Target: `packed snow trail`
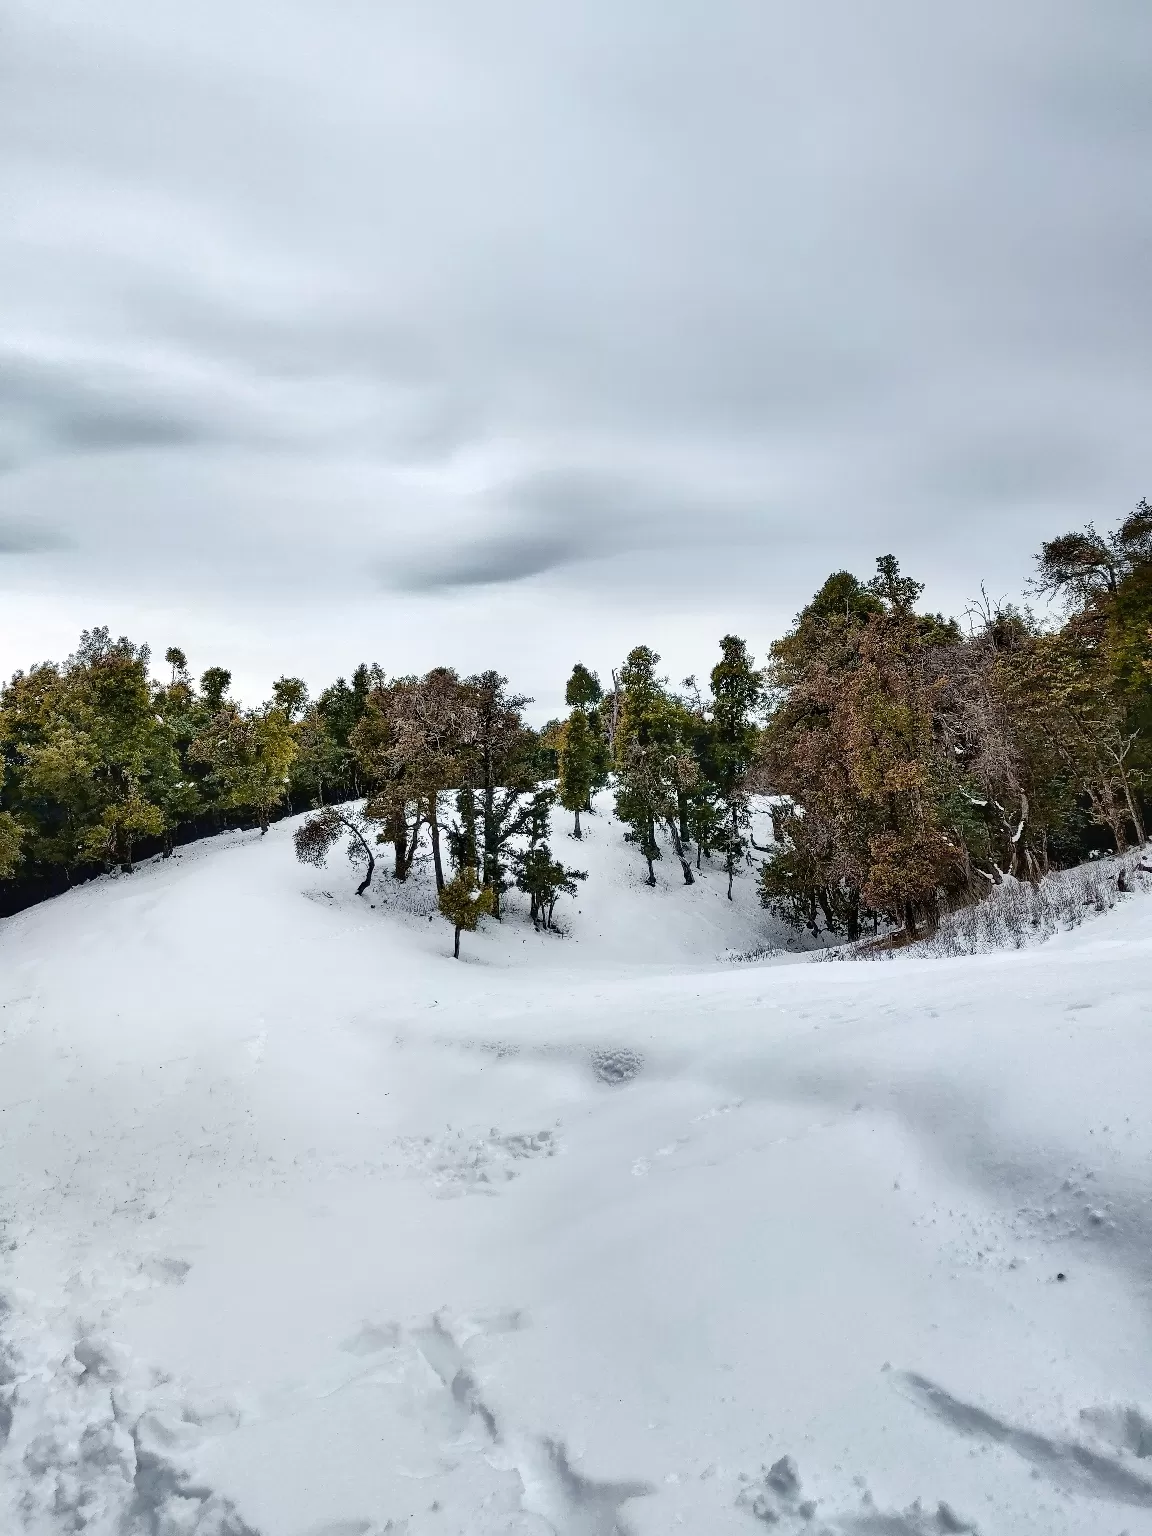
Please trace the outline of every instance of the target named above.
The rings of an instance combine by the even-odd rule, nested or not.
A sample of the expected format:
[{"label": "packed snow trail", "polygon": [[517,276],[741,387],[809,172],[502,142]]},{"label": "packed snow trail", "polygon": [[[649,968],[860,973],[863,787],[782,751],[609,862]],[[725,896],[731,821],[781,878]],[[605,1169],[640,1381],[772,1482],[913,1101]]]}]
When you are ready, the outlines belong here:
[{"label": "packed snow trail", "polygon": [[0,1531],[103,1536],[595,1536],[741,1532],[1130,1536],[1152,1532],[1152,1163],[1147,1101],[1152,1061],[1152,901],[1139,897],[1038,949],[961,959],[825,966],[790,954],[738,966],[719,957],[778,944],[747,877],[729,905],[719,871],[686,889],[666,864],[655,892],[605,813],[566,859],[590,870],[563,939],[535,933],[521,915],[467,937],[459,965],[425,878],[403,890],[384,877],[358,902],[346,867],[304,870],[291,857],[291,823],[198,846],[126,878],[103,880],[0,923]]}]

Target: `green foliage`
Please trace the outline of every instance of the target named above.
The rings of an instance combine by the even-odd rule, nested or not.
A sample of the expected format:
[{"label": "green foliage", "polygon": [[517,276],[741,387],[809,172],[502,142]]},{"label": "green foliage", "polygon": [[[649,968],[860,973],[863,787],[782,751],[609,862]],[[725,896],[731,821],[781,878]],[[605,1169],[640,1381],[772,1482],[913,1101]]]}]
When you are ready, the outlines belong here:
[{"label": "green foliage", "polygon": [[364,874],[355,894],[362,896],[371,884],[375,866],[375,859],[367,819],[358,807],[323,807],[300,824],[293,832],[294,851],[301,862],[322,868],[333,845],[345,838],[349,861],[364,868]]},{"label": "green foliage", "polygon": [[482,916],[491,915],[495,912],[496,894],[490,886],[481,886],[475,868],[467,867],[458,872],[439,892],[438,901],[440,913],[454,926],[454,957],[459,958],[461,931],[474,932]]},{"label": "green foliage", "polygon": [[656,885],[654,863],[662,857],[656,834],[658,826],[666,830],[681,866],[685,884],[695,883],[684,849],[690,798],[700,783],[699,765],[690,745],[691,713],[667,691],[666,682],[656,676],[659,656],[645,645],[632,649],[619,675],[622,698],[615,743],[616,812],[629,829],[626,838],[636,844],[648,865],[647,884]]},{"label": "green foliage", "polygon": [[244,711],[230,702],[215,713],[193,743],[190,756],[210,766],[211,778],[222,804],[230,808],[255,810],[262,834],[268,830],[271,810],[288,796],[288,775],[298,751],[291,726],[283,711],[271,705],[260,711]]},{"label": "green foliage", "polygon": [[587,710],[598,705],[603,697],[603,690],[598,676],[581,662],[577,662],[566,685],[565,702],[569,707]]},{"label": "green foliage", "polygon": [[591,797],[603,774],[606,748],[598,732],[594,730],[583,707],[576,707],[561,729],[559,745],[559,793],[561,804],[574,815],[574,837],[582,838],[581,813],[590,809]]},{"label": "green foliage", "polygon": [[9,812],[0,812],[0,879],[8,879],[12,877],[20,862],[24,832],[19,822]]},{"label": "green foliage", "polygon": [[230,671],[224,668],[214,666],[207,669],[203,674],[200,681],[200,692],[204,709],[210,713],[215,713],[222,708],[231,685],[232,675]]},{"label": "green foliage", "polygon": [[723,853],[728,881],[728,900],[732,899],[733,878],[738,867],[747,861],[750,847],[751,821],[747,783],[755,758],[759,735],[755,718],[764,698],[764,678],[754,667],[744,640],[729,634],[721,640],[722,660],[711,670],[711,729],[706,738],[706,772],[714,785],[722,808],[718,816],[711,806],[701,806],[695,817],[697,840],[705,839]]},{"label": "green foliage", "polygon": [[307,686],[303,680],[295,677],[282,676],[273,683],[273,706],[281,711],[288,722],[293,724],[304,713],[309,703]]},{"label": "green foliage", "polygon": [[561,895],[576,895],[578,882],[587,878],[586,873],[567,867],[553,857],[548,841],[551,811],[557,797],[551,789],[542,789],[535,793],[528,808],[525,847],[515,853],[512,860],[516,887],[529,897],[531,919],[537,928],[553,929],[555,908]]}]

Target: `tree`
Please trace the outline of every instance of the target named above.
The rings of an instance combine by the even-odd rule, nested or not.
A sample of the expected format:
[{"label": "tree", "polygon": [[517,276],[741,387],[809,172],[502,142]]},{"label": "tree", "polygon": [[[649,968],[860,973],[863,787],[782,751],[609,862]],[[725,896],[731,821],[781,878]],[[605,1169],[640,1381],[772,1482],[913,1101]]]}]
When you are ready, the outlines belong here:
[{"label": "tree", "polygon": [[712,717],[708,761],[723,807],[723,817],[715,831],[715,842],[724,854],[728,880],[727,895],[731,901],[734,872],[748,857],[751,822],[747,781],[755,756],[759,736],[753,715],[762,702],[764,690],[762,675],[754,669],[745,641],[729,634],[721,640],[722,659],[711,671]]},{"label": "tree", "polygon": [[574,897],[577,891],[577,882],[587,878],[586,872],[568,868],[553,857],[548,841],[551,810],[556,796],[551,789],[538,790],[532,798],[526,830],[526,846],[512,856],[516,887],[529,897],[531,920],[536,928],[552,929],[555,906],[563,893]]},{"label": "tree", "polygon": [[213,716],[191,747],[191,756],[208,765],[222,803],[228,807],[255,810],[262,835],[268,830],[272,810],[287,797],[289,772],[298,751],[290,724],[282,710],[270,705],[261,710],[243,712],[236,704],[225,703]]},{"label": "tree", "polygon": [[342,746],[332,730],[329,721],[319,704],[312,704],[294,728],[298,752],[292,768],[292,785],[308,795],[313,803],[324,805],[329,798],[342,798],[342,791],[349,789],[348,776],[350,753],[346,744]]},{"label": "tree", "polygon": [[600,771],[601,756],[599,739],[591,726],[585,708],[574,707],[561,732],[558,751],[560,796],[561,804],[574,814],[573,837],[582,839],[581,812],[587,809]]},{"label": "tree", "polygon": [[936,691],[932,658],[940,649],[959,643],[959,628],[935,615],[918,615],[911,606],[922,588],[902,575],[893,557],[880,557],[877,577],[866,587],[844,572],[834,574],[799,617],[793,631],[772,647],[775,706],[763,738],[759,764],[761,786],[788,798],[778,821],[782,845],[761,871],[761,899],[815,930],[821,912],[829,929],[857,937],[864,910],[878,911],[902,923],[911,938],[921,923],[936,924],[941,893],[963,891],[968,870],[962,842],[947,817],[955,786],[955,770],[941,760],[934,736]]},{"label": "tree", "polygon": [[365,814],[384,828],[376,840],[392,843],[394,850],[394,878],[401,883],[407,879],[414,861],[423,824],[423,804],[413,780],[412,767],[396,748],[396,734],[390,712],[397,692],[409,679],[386,684],[382,681],[372,690],[364,711],[349,736],[349,747],[359,771],[370,787]]},{"label": "tree", "polygon": [[660,657],[645,645],[632,649],[620,674],[621,707],[615,734],[617,815],[630,827],[626,837],[638,846],[648,865],[648,885],[656,886],[654,863],[662,857],[655,830],[661,824],[667,831],[681,868],[685,885],[695,882],[685,851],[680,825],[689,793],[698,781],[700,769],[682,737],[683,714],[654,671]]},{"label": "tree", "polygon": [[364,865],[364,874],[355,893],[361,897],[371,885],[375,866],[375,858],[368,831],[369,822],[361,810],[328,806],[320,809],[294,830],[293,839],[296,856],[302,862],[318,867],[323,866],[333,845],[343,837],[347,837],[347,852],[350,863]]},{"label": "tree", "polygon": [[471,705],[471,732],[464,760],[463,796],[472,802],[462,813],[463,822],[474,824],[479,841],[480,867],[484,884],[494,892],[493,916],[501,916],[501,896],[508,887],[509,850],[513,841],[525,828],[530,814],[523,798],[535,789],[539,781],[535,737],[523,720],[523,708],[532,701],[526,697],[509,693],[507,678],[492,670],[469,677],[465,682]]},{"label": "tree", "polygon": [[599,705],[603,698],[603,690],[598,676],[581,662],[577,662],[566,685],[565,702],[571,708],[578,708],[586,711]]},{"label": "tree", "polygon": [[308,707],[309,700],[307,686],[303,680],[295,677],[282,676],[273,683],[273,705],[282,712],[289,723],[295,723]]},{"label": "tree", "polygon": [[188,676],[187,657],[181,648],[173,646],[168,648],[165,652],[165,661],[172,668],[170,681],[173,686],[181,681],[188,682]]},{"label": "tree", "polygon": [[21,859],[21,849],[24,833],[20,824],[9,812],[0,812],[0,879],[9,879],[14,875]]},{"label": "tree", "polygon": [[495,909],[495,893],[491,887],[480,885],[475,868],[465,868],[459,872],[439,890],[438,901],[440,913],[454,926],[454,958],[460,958],[460,936],[462,931],[474,932],[482,916],[493,914]]},{"label": "tree", "polygon": [[221,709],[231,686],[232,676],[231,672],[224,668],[214,666],[209,668],[202,674],[200,682],[200,692],[205,710],[214,714]]}]

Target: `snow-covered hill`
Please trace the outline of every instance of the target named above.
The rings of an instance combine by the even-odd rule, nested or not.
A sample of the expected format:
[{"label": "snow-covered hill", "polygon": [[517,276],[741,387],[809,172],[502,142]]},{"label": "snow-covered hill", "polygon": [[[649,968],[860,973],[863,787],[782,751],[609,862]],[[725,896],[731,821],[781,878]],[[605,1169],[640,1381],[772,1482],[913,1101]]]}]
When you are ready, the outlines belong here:
[{"label": "snow-covered hill", "polygon": [[118,1536],[463,1536],[716,1536],[739,1531],[1086,1536],[1152,1533],[1152,1346],[1147,1319],[1152,1223],[1148,1093],[1152,1063],[1152,904],[1144,896],[1035,950],[967,958],[815,966],[794,953],[738,966],[721,957],[783,945],[744,879],[731,906],[718,873],[685,890],[671,861],[654,892],[605,812],[563,856],[590,871],[563,938],[536,934],[521,916],[466,940],[460,965],[425,883],[401,891],[384,875],[362,901],[341,858],[319,873],[294,863],[290,824],[204,844],[0,923],[0,1531]]}]

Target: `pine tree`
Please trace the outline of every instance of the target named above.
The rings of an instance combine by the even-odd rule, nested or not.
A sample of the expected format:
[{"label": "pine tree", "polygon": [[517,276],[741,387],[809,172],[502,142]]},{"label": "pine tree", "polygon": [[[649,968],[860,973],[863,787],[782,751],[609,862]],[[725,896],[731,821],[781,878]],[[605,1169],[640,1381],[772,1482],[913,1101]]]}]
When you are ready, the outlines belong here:
[{"label": "pine tree", "polygon": [[655,672],[660,657],[645,645],[631,650],[620,675],[621,708],[615,735],[616,757],[616,814],[630,827],[626,837],[638,846],[648,865],[648,885],[656,886],[654,863],[662,857],[655,831],[658,825],[665,827],[680,864],[686,886],[695,882],[684,848],[679,821],[687,798],[699,779],[698,764],[682,738],[683,713]]},{"label": "pine tree", "polygon": [[753,715],[763,699],[763,677],[754,668],[744,640],[728,634],[721,641],[722,660],[711,670],[712,726],[708,743],[708,760],[724,811],[715,833],[716,846],[723,852],[728,880],[727,895],[731,901],[734,872],[748,858],[751,821],[747,781],[756,753],[758,733]]},{"label": "pine tree", "polygon": [[439,912],[454,926],[454,958],[459,959],[461,931],[474,932],[482,916],[494,914],[495,894],[491,887],[480,885],[475,868],[468,867],[456,874],[438,893]]},{"label": "pine tree", "polygon": [[561,805],[574,814],[573,837],[582,839],[581,813],[587,809],[600,772],[602,757],[599,740],[592,728],[584,707],[574,707],[561,732],[559,748],[559,780]]},{"label": "pine tree", "polygon": [[587,878],[587,873],[569,868],[553,857],[548,841],[551,811],[556,797],[551,789],[536,791],[530,803],[525,831],[527,844],[512,857],[516,886],[529,897],[531,920],[536,928],[553,929],[555,908],[561,894],[576,895],[578,882]]}]

